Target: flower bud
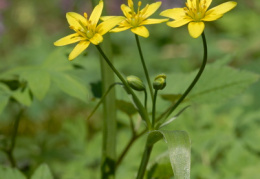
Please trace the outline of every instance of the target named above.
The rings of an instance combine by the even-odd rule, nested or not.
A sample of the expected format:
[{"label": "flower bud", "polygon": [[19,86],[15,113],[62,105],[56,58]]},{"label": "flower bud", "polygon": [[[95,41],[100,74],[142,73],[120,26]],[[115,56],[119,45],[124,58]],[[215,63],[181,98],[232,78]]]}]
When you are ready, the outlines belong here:
[{"label": "flower bud", "polygon": [[161,74],[157,76],[156,76],[153,83],[153,88],[156,90],[161,90],[165,88],[166,84],[166,75],[165,74]]},{"label": "flower bud", "polygon": [[141,79],[135,76],[131,75],[132,76],[128,76],[126,79],[130,87],[135,90],[140,91],[144,91],[145,89],[145,87]]}]

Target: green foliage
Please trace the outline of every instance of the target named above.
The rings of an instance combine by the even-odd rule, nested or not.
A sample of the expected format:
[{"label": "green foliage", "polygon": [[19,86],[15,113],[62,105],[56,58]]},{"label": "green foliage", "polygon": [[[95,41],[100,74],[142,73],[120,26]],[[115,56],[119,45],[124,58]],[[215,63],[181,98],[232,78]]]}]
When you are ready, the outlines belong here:
[{"label": "green foliage", "polygon": [[30,179],[53,179],[53,177],[49,168],[47,164],[41,164],[35,171],[31,177]]},{"label": "green foliage", "polygon": [[8,179],[6,178],[11,179],[26,179],[26,177],[17,169],[15,169],[13,168],[0,166],[0,179]]},{"label": "green foliage", "polygon": [[[219,103],[227,100],[237,95],[243,91],[247,88],[253,83],[254,83],[259,79],[259,75],[255,74],[251,72],[238,70],[227,66],[217,65],[212,64],[207,66],[201,78],[198,83],[187,97],[186,101],[192,101],[198,103]],[[189,74],[171,74],[167,76],[169,82],[167,88],[163,91],[164,95],[161,96],[165,99],[173,102],[177,100],[179,95],[173,95],[170,93],[178,94],[182,93],[194,77],[196,73],[196,71]]]}]

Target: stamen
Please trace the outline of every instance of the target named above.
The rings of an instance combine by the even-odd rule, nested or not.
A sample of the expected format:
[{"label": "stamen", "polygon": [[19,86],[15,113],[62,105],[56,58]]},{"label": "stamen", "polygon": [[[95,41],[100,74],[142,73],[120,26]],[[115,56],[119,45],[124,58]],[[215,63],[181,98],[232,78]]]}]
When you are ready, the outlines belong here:
[{"label": "stamen", "polygon": [[85,11],[84,16],[87,20],[87,18],[88,16],[86,12]]},{"label": "stamen", "polygon": [[138,3],[138,9],[137,13],[139,13],[140,9],[140,7],[142,3],[140,0]]}]

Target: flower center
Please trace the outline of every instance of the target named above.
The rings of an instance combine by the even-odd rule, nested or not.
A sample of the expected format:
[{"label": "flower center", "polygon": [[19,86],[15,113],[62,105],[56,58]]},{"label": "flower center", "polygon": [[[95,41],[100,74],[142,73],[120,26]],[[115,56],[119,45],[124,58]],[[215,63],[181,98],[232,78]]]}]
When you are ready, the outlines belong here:
[{"label": "flower center", "polygon": [[207,10],[206,4],[206,0],[196,0],[194,3],[194,0],[190,0],[190,3],[186,3],[186,6],[188,6],[184,8],[186,15],[190,17],[195,21],[201,21],[202,18],[204,18],[206,10]]}]

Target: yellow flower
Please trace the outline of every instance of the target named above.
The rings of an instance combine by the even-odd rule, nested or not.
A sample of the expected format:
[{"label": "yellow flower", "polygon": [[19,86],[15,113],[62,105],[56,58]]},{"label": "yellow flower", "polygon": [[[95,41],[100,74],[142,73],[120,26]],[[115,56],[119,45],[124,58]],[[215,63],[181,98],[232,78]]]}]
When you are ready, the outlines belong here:
[{"label": "yellow flower", "polygon": [[204,22],[202,21],[212,21],[216,20],[220,18],[227,12],[234,8],[237,4],[236,2],[232,1],[226,2],[208,10],[209,7],[212,1],[213,0],[187,0],[186,7],[182,8],[176,8],[170,9],[163,11],[160,15],[174,19],[174,21],[168,22],[167,25],[173,27],[179,27],[188,23],[188,28],[190,35],[194,38],[196,38],[200,36],[204,30],[205,26]]},{"label": "yellow flower", "polygon": [[[121,5],[121,9],[124,15],[125,15],[124,20],[119,25],[119,26],[111,30],[110,32],[120,32],[129,29],[134,33],[138,35],[143,37],[147,37],[149,36],[149,32],[145,26],[143,25],[156,24],[161,23],[166,21],[169,19],[157,19],[147,18],[149,17],[156,12],[156,10],[160,7],[161,3],[162,2],[151,3],[153,4],[148,4],[141,10],[140,11],[141,1],[138,2],[138,9],[136,13],[134,9],[134,4],[132,0],[128,0],[128,6],[124,4]],[[102,21],[103,20],[109,19],[114,16],[105,16],[107,17],[102,17]]]},{"label": "yellow flower", "polygon": [[103,1],[100,1],[99,3],[94,9],[89,19],[87,13],[84,13],[84,17],[81,15],[77,13],[73,12],[67,12],[66,17],[71,29],[75,31],[75,33],[69,35],[58,40],[53,44],[57,46],[62,46],[74,43],[79,42],[72,51],[69,56],[69,60],[73,60],[75,58],[83,51],[88,47],[90,43],[97,45],[103,41],[103,35],[113,28],[114,27],[123,20],[125,19],[121,17],[114,17],[107,20],[103,22],[98,25],[98,22],[100,18],[103,8]]}]

